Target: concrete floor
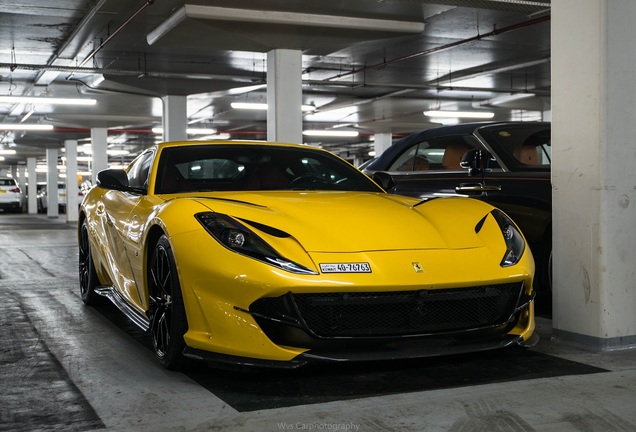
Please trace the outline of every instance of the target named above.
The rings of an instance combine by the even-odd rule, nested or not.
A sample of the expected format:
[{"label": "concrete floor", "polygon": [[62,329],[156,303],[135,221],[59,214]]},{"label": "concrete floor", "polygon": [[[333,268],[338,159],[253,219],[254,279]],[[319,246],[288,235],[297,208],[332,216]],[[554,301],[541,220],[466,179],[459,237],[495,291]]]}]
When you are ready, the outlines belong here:
[{"label": "concrete floor", "polygon": [[455,432],[540,431],[636,431],[636,350],[601,353],[586,352],[551,341],[550,318],[538,318],[541,341],[532,350],[509,350],[412,362],[401,362],[308,369],[301,372],[240,373],[203,367],[188,374],[170,372],[159,367],[143,336],[111,309],[100,310],[83,306],[78,294],[76,237],[74,226],[45,216],[0,214],[0,431],[286,431],[451,431]]}]

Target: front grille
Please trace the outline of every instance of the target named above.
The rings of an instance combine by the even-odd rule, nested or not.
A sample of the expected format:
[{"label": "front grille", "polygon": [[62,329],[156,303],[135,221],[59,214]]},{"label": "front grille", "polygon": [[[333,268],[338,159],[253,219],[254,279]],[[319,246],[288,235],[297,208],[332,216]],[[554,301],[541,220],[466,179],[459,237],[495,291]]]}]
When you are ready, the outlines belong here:
[{"label": "front grille", "polygon": [[363,292],[299,294],[291,293],[275,298],[263,298],[253,303],[249,309],[266,333],[277,333],[276,328],[282,325],[300,328],[313,337],[322,339],[335,338],[362,338],[425,335],[458,332],[463,330],[488,328],[505,324],[514,312],[521,297],[523,283],[514,283],[461,288],[388,292]]}]

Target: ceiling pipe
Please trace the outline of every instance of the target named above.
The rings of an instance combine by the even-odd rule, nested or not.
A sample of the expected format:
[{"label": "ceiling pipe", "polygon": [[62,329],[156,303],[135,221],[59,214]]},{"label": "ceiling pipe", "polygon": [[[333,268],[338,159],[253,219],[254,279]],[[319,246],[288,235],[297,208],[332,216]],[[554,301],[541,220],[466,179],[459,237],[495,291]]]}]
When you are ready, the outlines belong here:
[{"label": "ceiling pipe", "polygon": [[480,40],[489,37],[495,36],[545,22],[551,19],[550,15],[538,18],[508,26],[500,29],[495,29],[490,32],[478,35],[465,39],[430,49],[400,57],[380,63],[337,75],[330,78],[324,79],[328,81],[336,80],[370,70],[387,67],[393,64],[450,49]]},{"label": "ceiling pipe", "polygon": [[143,5],[119,27],[104,41],[87,56],[79,65],[81,67],[85,65],[89,61],[102,49],[122,30],[135,18],[150,5],[154,4],[155,0],[147,0],[145,4]]},{"label": "ceiling pipe", "polygon": [[123,76],[132,76],[136,77],[143,73],[145,77],[154,78],[183,79],[198,79],[205,80],[216,79],[252,83],[263,80],[252,75],[246,76],[215,74],[185,73],[153,72],[129,69],[92,68],[72,66],[49,66],[45,65],[29,64],[0,63],[0,69],[7,69],[14,68],[14,70],[37,70],[93,74],[109,74]]},{"label": "ceiling pipe", "polygon": [[[89,23],[106,1],[107,0],[99,0],[84,16],[80,22],[57,50],[47,63],[47,66],[51,66],[60,59],[62,54],[71,44],[77,36]],[[34,82],[37,83],[47,71],[43,69],[36,76]],[[32,90],[32,86],[26,93]]]},{"label": "ceiling pipe", "polygon": [[[52,65],[59,60],[61,55],[68,47],[81,30],[88,25],[89,21],[93,18],[106,1],[107,0],[99,0],[83,18],[73,31],[56,51],[47,63],[47,67]],[[31,84],[27,87],[23,93],[24,95],[29,94],[42,79],[48,70],[45,68],[39,68],[35,78]],[[14,110],[18,107],[18,103],[11,108],[10,112]],[[57,70],[52,72],[58,72]]]},{"label": "ceiling pipe", "polygon": [[[216,74],[184,73],[154,72],[137,70],[98,68],[80,68],[72,66],[50,66],[31,64],[0,63],[0,69],[7,69],[14,67],[15,69],[57,71],[73,73],[106,74],[137,77],[142,72],[149,78],[182,79],[217,80],[225,80],[252,84],[265,81],[264,77]],[[381,87],[420,90],[474,91],[505,93],[511,93],[511,88],[487,88],[458,86],[452,85],[448,86],[431,83],[418,84],[410,83],[405,84],[399,83],[363,82],[332,82],[320,80],[303,80],[303,84],[315,86],[360,87]],[[549,94],[550,90],[534,89],[529,91],[539,94]]]},{"label": "ceiling pipe", "polygon": [[[36,68],[27,68],[23,67],[23,69],[37,70],[39,71],[33,82],[36,83],[43,77],[44,73],[49,71],[58,72],[64,72],[65,68],[58,66],[52,66],[56,61],[60,59],[61,54],[65,51],[82,29],[87,26],[91,19],[92,19],[107,0],[99,0],[83,18],[70,35],[62,44],[58,50],[54,54],[45,67],[40,66]],[[141,7],[129,18],[112,34],[85,58],[80,64],[80,68],[89,61],[117,34],[125,27],[129,24],[129,22],[142,12],[145,8],[154,3],[155,0],[146,0],[146,3]],[[31,92],[34,87],[33,83],[22,93],[25,95]],[[20,66],[14,64],[10,69]],[[73,69],[69,71],[73,74]]]}]

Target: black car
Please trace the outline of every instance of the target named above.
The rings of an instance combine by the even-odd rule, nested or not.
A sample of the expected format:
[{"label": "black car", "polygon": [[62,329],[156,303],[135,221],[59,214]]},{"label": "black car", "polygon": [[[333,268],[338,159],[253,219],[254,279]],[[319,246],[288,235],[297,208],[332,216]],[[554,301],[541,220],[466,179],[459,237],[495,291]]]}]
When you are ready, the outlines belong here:
[{"label": "black car", "polygon": [[442,196],[467,196],[484,200],[502,209],[518,224],[528,241],[535,258],[536,265],[535,288],[540,292],[547,293],[551,292],[551,272],[552,240],[550,163],[551,159],[550,122],[506,122],[502,123],[473,123],[439,127],[414,134],[397,141],[375,160],[365,167],[364,172],[372,176],[386,189],[393,193],[429,199]]}]

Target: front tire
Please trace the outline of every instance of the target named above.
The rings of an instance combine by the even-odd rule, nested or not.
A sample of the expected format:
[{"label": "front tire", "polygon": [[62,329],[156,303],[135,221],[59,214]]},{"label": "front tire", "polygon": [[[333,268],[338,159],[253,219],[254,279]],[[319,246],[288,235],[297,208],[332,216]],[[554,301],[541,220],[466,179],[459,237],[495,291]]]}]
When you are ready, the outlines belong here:
[{"label": "front tire", "polygon": [[94,291],[99,284],[99,282],[92,256],[87,223],[84,219],[80,229],[79,256],[79,272],[80,292],[81,300],[87,305],[92,306],[96,306],[100,304],[102,297]]},{"label": "front tire", "polygon": [[162,235],[158,241],[152,253],[148,273],[150,333],[155,354],[164,367],[171,370],[183,370],[187,365],[187,360],[182,354],[185,347],[184,335],[188,328],[182,294],[173,254],[170,244],[166,236]]}]

